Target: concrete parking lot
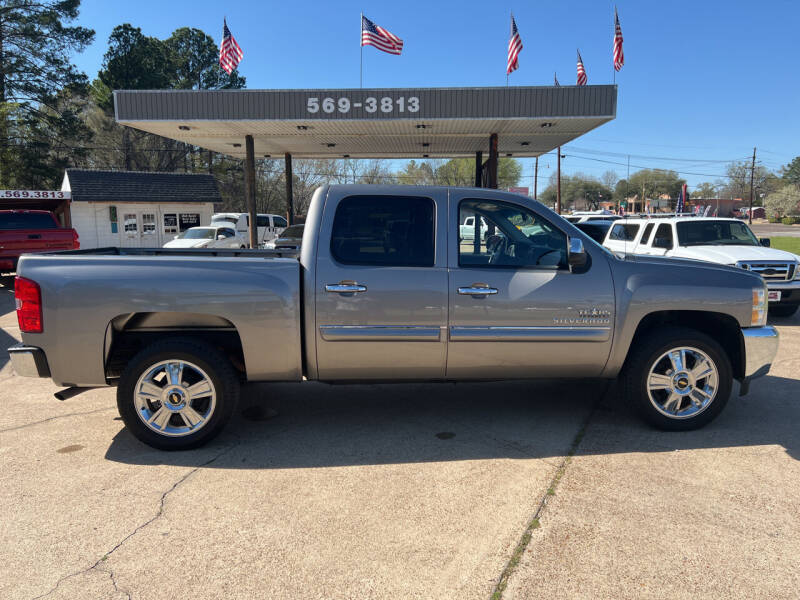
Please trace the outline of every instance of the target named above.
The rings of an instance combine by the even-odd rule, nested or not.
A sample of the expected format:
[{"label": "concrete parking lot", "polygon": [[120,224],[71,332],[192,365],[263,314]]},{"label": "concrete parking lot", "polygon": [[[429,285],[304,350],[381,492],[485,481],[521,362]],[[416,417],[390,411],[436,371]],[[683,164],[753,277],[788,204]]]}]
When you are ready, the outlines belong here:
[{"label": "concrete parking lot", "polygon": [[[770,375],[754,384],[748,397],[734,397],[720,418],[703,430],[679,435],[654,431],[627,415],[600,382],[531,382],[328,386],[319,384],[247,386],[239,413],[222,436],[203,449],[182,453],[159,453],[137,442],[121,425],[112,389],[98,389],[59,403],[52,382],[17,377],[0,350],[0,599],[61,598],[250,598],[489,598],[497,592],[504,598],[797,598],[800,584],[800,317],[775,322],[782,334],[780,353]],[[0,349],[18,340],[10,278],[0,279]]]}]

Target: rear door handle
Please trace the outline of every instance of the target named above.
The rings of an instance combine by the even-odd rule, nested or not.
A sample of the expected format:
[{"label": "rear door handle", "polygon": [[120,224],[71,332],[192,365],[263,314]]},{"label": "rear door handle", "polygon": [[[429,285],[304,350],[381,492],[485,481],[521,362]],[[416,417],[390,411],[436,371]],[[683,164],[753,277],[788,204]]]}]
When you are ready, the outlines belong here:
[{"label": "rear door handle", "polygon": [[484,296],[494,295],[498,293],[497,288],[492,288],[485,284],[473,284],[469,287],[459,287],[457,290],[459,295]]},{"label": "rear door handle", "polygon": [[325,289],[327,292],[343,294],[349,294],[363,292],[367,292],[367,287],[353,282],[341,282],[337,284],[326,284]]}]

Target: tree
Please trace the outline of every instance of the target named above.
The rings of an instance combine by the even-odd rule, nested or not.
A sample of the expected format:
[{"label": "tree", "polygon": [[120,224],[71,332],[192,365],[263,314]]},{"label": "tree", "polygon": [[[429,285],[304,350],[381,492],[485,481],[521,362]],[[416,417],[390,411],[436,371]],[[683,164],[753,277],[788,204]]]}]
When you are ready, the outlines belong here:
[{"label": "tree", "polygon": [[726,168],[727,176],[727,181],[721,191],[720,196],[724,198],[735,198],[750,199],[750,184],[751,170],[753,173],[754,205],[761,205],[760,199],[762,195],[767,194],[778,188],[779,180],[777,176],[761,165],[756,165],[754,171],[750,161],[731,162]]},{"label": "tree", "polygon": [[[438,159],[420,163],[413,160],[409,161],[396,175],[400,183],[416,185],[442,185],[460,187],[472,187],[475,183],[475,164],[473,159],[463,158],[457,158],[445,161]],[[498,189],[504,189],[518,185],[522,172],[521,164],[516,159],[504,157],[498,159]]]},{"label": "tree", "polygon": [[174,31],[164,44],[169,56],[169,71],[170,87],[177,89],[240,89],[245,87],[245,78],[239,75],[238,69],[229,74],[219,67],[219,50],[213,39],[204,32],[198,29],[183,27]]},{"label": "tree", "polygon": [[[48,164],[51,148],[65,138],[86,135],[77,116],[80,106],[69,100],[86,85],[86,76],[76,70],[70,59],[73,53],[82,51],[93,39],[95,31],[82,27],[73,27],[66,25],[77,18],[80,0],[5,0],[0,5],[0,186],[27,186],[39,181],[42,185],[52,185],[57,170]],[[30,171],[18,169],[37,164],[42,171],[33,179],[27,177]]]},{"label": "tree", "polygon": [[704,182],[695,186],[691,192],[691,197],[697,199],[713,199],[717,197],[716,186],[713,184],[708,182]]},{"label": "tree", "polygon": [[[613,193],[611,189],[594,177],[579,173],[569,176],[562,176],[561,186],[562,194],[562,210],[598,210],[600,202],[612,200]],[[549,206],[555,206],[557,191],[557,179],[555,175],[550,177],[548,186],[539,196],[540,201]]]},{"label": "tree", "polygon": [[619,178],[616,172],[612,170],[609,170],[604,172],[600,179],[603,183],[608,189],[614,189],[619,180]]},{"label": "tree", "polygon": [[792,184],[787,184],[767,195],[764,204],[769,216],[780,217],[799,214],[800,210],[800,187]]},{"label": "tree", "polygon": [[800,156],[793,159],[789,164],[781,168],[781,176],[784,181],[796,185],[800,185]]},{"label": "tree", "polygon": [[629,196],[638,195],[642,200],[656,199],[663,195],[667,195],[671,198],[677,198],[683,185],[686,183],[685,179],[680,178],[676,171],[655,169],[643,169],[631,175],[628,181]]}]

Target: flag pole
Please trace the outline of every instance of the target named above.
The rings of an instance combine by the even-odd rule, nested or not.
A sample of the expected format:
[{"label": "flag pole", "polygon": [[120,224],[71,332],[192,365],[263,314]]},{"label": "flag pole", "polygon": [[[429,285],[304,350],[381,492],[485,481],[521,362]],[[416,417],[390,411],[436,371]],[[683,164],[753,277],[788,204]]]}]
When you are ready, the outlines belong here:
[{"label": "flag pole", "polygon": [[361,38],[363,30],[363,10],[360,16],[360,26],[359,24],[360,31],[359,35],[360,37],[359,41],[360,47],[360,88],[363,88],[363,41]]}]

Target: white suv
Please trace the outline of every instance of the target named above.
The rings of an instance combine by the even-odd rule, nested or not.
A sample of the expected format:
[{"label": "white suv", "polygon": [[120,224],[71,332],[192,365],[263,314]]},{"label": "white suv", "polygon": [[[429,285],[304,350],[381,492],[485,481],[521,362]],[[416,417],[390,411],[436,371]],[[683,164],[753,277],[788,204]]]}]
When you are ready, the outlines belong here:
[{"label": "white suv", "polygon": [[685,217],[668,218],[641,218],[620,220],[611,227],[602,245],[617,253],[659,256],[693,259],[740,267],[761,275],[767,284],[770,312],[776,316],[792,316],[800,306],[800,256],[781,250],[770,248],[768,239],[759,240],[745,223],[734,219]]}]

